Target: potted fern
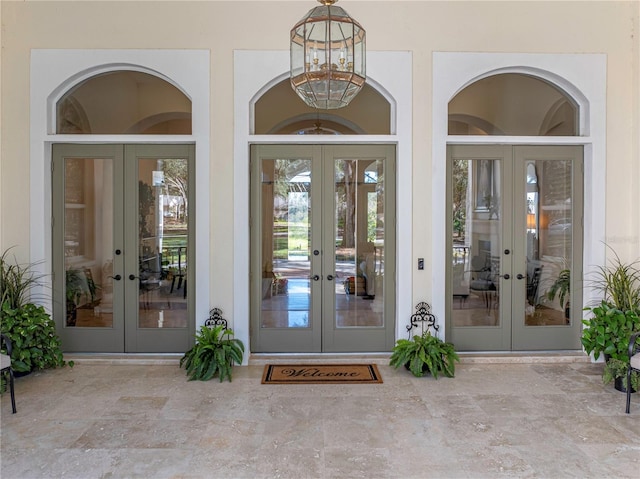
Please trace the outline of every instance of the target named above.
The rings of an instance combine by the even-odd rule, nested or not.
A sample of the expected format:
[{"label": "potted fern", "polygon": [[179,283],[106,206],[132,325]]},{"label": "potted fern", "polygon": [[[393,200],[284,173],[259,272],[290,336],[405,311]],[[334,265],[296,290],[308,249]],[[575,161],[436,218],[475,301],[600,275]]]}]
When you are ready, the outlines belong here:
[{"label": "potted fern", "polygon": [[[632,310],[623,311],[604,300],[598,306],[585,309],[592,313],[590,318],[583,320],[583,324],[587,327],[583,330],[581,341],[586,353],[593,354],[596,361],[602,353],[605,358],[605,365],[603,371],[603,382],[607,384],[613,381],[616,389],[626,393],[627,386],[627,372],[629,361],[628,348],[630,336],[633,332],[640,331],[640,319],[637,312]],[[640,379],[640,375],[634,370],[631,375],[632,391],[638,390]]]},{"label": "potted fern", "polygon": [[[629,363],[628,346],[631,335],[635,332],[640,331],[640,269],[638,262],[628,263],[623,263],[614,251],[614,259],[610,265],[600,267],[597,272],[597,276],[592,286],[603,294],[603,299],[597,306],[584,308],[591,315],[582,321],[585,327],[582,332],[581,343],[588,354],[593,354],[596,361],[602,353],[605,358],[605,366],[603,372],[603,382],[608,383],[614,381],[616,389],[625,392],[627,388],[626,375]],[[634,371],[631,378],[631,388],[637,390],[640,380],[638,373]]]},{"label": "potted fern", "polygon": [[[19,375],[24,375],[36,370],[65,366],[68,363],[64,360],[61,345],[61,341],[56,332],[56,326],[50,315],[44,308],[32,302],[32,290],[36,287],[42,286],[44,277],[35,271],[36,263],[19,264],[15,259],[9,260],[9,250],[5,250],[0,257],[0,331],[10,339],[13,345],[11,357],[14,371]],[[68,365],[73,366],[73,362],[69,361]]]},{"label": "potted fern", "polygon": [[452,343],[446,342],[431,334],[427,328],[421,335],[415,335],[410,339],[398,339],[393,349],[390,359],[390,365],[397,369],[398,367],[405,366],[415,377],[421,377],[426,373],[431,374],[436,380],[441,373],[448,377],[454,377],[455,371],[455,362],[459,361],[459,357],[455,351]]},{"label": "potted fern", "polygon": [[234,364],[241,364],[244,351],[244,345],[239,339],[233,338],[233,331],[222,325],[211,327],[203,325],[196,337],[196,344],[184,354],[180,361],[180,367],[184,366],[189,380],[199,380],[204,381],[209,380],[217,375],[221,383],[226,377],[231,383],[232,377],[232,368]]}]

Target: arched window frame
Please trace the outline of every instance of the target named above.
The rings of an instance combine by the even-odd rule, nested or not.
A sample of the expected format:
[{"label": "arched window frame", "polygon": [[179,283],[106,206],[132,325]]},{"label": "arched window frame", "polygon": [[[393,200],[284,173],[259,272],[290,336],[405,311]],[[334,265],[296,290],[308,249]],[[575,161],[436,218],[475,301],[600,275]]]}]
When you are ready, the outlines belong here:
[{"label": "arched window frame", "polygon": [[[549,72],[545,72],[535,68],[508,67],[486,73],[468,82],[453,95],[449,101],[449,103],[455,99],[462,92],[473,87],[482,80],[507,74],[518,75],[529,77],[547,84],[549,88],[557,91],[562,97],[553,104],[550,109],[542,120],[540,129],[536,133],[529,136],[544,136],[542,125],[550,119],[550,113],[556,112],[560,107],[567,102],[571,104],[576,110],[574,119],[575,123],[578,128],[585,124],[586,115],[581,115],[581,110],[588,107],[589,103],[575,86],[569,84],[569,92],[559,85],[568,83],[562,78]],[[454,119],[459,118],[462,122],[466,119],[470,120],[470,124],[474,124],[484,130],[496,131],[496,133],[488,133],[489,136],[501,136],[503,135],[497,127],[484,119],[470,115],[453,113],[449,115],[449,119]],[[522,135],[508,135],[511,136],[524,136]],[[578,98],[573,98],[574,94]]]},{"label": "arched window frame", "polygon": [[[152,76],[162,81],[176,89],[182,94],[192,103],[192,99],[182,86],[177,82],[172,80],[165,75],[157,71],[139,66],[129,65],[115,65],[111,66],[107,65],[100,65],[99,67],[85,71],[80,74],[72,80],[61,85],[53,92],[49,100],[50,115],[49,118],[48,131],[52,134],[62,134],[57,132],[57,123],[58,104],[67,94],[72,93],[69,98],[73,98],[74,91],[86,82],[90,82],[98,77],[107,74],[111,74],[121,72],[137,72]],[[147,125],[151,123],[154,117],[160,118],[168,115],[172,112],[162,112],[141,119],[125,130],[122,134],[131,134],[130,132],[137,125],[143,124]],[[105,134],[97,132],[95,134]]]},{"label": "arched window frame", "polygon": [[156,69],[147,67],[140,65],[115,62],[89,66],[83,70],[77,72],[69,77],[60,80],[57,86],[52,89],[46,100],[47,116],[47,125],[46,130],[49,135],[56,135],[56,127],[57,113],[56,108],[57,104],[68,92],[73,90],[83,83],[93,78],[103,74],[121,71],[130,71],[148,74],[156,77],[164,81],[173,86],[185,95],[193,103],[191,88],[185,86],[180,82],[162,73]]},{"label": "arched window frame", "polygon": [[[271,89],[283,81],[288,80],[289,76],[287,71],[267,80],[265,84],[253,95],[249,103],[250,135],[256,135],[255,130],[255,110],[256,104],[261,97]],[[389,125],[390,131],[389,135],[397,135],[398,107],[397,101],[394,97],[384,86],[369,76],[366,81],[368,85],[374,88],[390,105],[390,114]]]}]

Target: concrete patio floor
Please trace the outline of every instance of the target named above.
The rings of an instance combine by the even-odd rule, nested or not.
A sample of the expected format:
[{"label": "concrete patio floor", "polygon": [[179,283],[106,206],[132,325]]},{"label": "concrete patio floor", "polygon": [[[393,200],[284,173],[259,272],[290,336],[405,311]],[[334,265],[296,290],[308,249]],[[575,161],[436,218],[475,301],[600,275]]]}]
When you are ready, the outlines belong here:
[{"label": "concrete patio floor", "polygon": [[1,479],[60,478],[368,478],[640,478],[640,394],[633,394],[630,416],[624,413],[625,395],[601,383],[602,365],[584,362],[502,363],[462,361],[454,379],[413,378],[406,370],[393,370],[382,360],[376,361],[385,383],[376,385],[261,385],[262,364],[234,368],[233,382],[188,382],[174,359],[140,364],[79,360],[75,366],[35,373],[16,380],[18,414],[12,415],[8,393],[1,397]]}]

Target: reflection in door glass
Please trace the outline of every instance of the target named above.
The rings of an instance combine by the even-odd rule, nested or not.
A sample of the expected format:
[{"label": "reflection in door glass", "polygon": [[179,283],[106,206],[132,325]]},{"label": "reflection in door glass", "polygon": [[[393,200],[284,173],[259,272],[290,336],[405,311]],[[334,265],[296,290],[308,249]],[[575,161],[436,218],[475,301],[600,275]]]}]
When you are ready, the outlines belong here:
[{"label": "reflection in door glass", "polygon": [[501,229],[500,164],[499,160],[485,159],[472,160],[462,159],[454,159],[452,167],[452,233],[453,241],[451,287],[453,298],[452,320],[455,327],[472,327],[499,326],[500,284],[499,277],[500,273]]},{"label": "reflection in door glass", "polygon": [[187,272],[188,268],[187,253],[189,230],[188,185],[188,163],[186,159],[160,159],[144,158],[138,160],[138,209],[139,271],[138,279],[139,295],[138,327],[143,328],[187,328]]},{"label": "reflection in door glass", "polygon": [[310,284],[311,264],[310,250],[311,218],[311,161],[306,159],[264,159],[261,166],[262,242],[262,275],[261,328],[310,328],[311,292]]},{"label": "reflection in door glass", "polygon": [[64,237],[66,319],[65,323],[67,327],[113,327],[113,222],[113,165],[111,159],[66,158],[64,162],[65,192]]},{"label": "reflection in door glass", "polygon": [[338,159],[335,163],[335,289],[336,328],[355,327],[384,327],[384,296],[383,292],[384,264],[384,164],[383,160],[367,159]]},{"label": "reflection in door glass", "polygon": [[525,324],[529,326],[546,326],[570,324],[570,311],[572,240],[572,163],[568,160],[534,160],[527,163],[526,174],[526,258],[527,262],[526,285],[526,309]]}]

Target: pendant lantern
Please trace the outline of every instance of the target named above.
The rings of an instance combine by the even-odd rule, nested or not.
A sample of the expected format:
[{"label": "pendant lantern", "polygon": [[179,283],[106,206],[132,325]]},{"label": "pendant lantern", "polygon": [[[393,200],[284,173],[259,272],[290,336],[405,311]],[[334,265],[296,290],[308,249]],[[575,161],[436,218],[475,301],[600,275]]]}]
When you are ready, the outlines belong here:
[{"label": "pendant lantern", "polygon": [[305,103],[317,109],[335,109],[347,106],[364,85],[366,77],[366,32],[358,22],[352,18],[340,7],[334,5],[337,0],[318,0],[321,5],[310,10],[291,30],[290,57],[290,78],[292,87]]}]

